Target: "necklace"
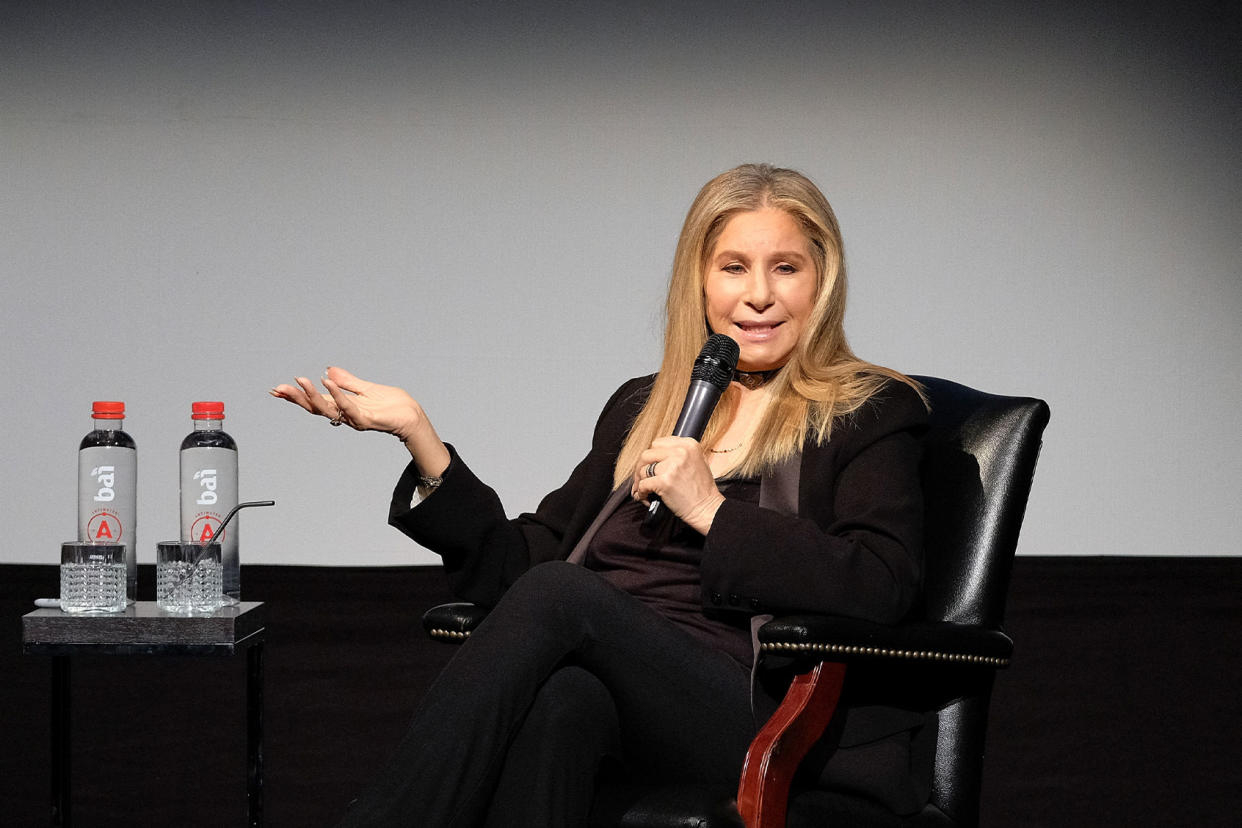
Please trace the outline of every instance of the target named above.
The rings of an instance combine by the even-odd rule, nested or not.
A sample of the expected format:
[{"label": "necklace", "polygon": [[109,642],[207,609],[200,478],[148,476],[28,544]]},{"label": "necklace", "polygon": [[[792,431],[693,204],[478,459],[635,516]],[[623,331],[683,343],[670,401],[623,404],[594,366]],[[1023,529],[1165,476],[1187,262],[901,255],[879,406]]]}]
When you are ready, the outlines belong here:
[{"label": "necklace", "polygon": [[780,369],[778,368],[765,371],[755,372],[748,372],[735,369],[733,379],[749,390],[753,390],[761,387],[769,381]]},{"label": "necklace", "polygon": [[743,441],[731,448],[727,449],[709,449],[709,452],[713,454],[724,454],[732,452],[744,445],[745,441],[744,439]]}]

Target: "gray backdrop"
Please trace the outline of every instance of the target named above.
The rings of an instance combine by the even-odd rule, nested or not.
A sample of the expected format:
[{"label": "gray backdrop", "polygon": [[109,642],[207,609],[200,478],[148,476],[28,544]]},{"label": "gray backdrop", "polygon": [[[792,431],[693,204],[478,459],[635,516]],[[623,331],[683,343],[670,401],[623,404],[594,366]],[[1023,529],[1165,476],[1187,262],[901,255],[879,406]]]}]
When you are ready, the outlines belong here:
[{"label": "gray backdrop", "polygon": [[586,451],[595,415],[620,381],[656,369],[664,287],[680,222],[697,188],[718,171],[752,159],[794,166],[817,180],[836,207],[845,233],[852,291],[848,327],[859,354],[909,372],[938,374],[994,392],[1045,397],[1054,410],[1020,548],[1027,554],[1237,555],[1238,549],[1240,357],[1240,68],[1236,13],[1208,12],[1213,4],[865,2],[861,3],[651,3],[15,3],[0,4],[0,290],[7,391],[1,562],[55,562],[57,543],[74,533],[75,453],[94,399],[124,399],[139,450],[139,561],[152,562],[155,542],[177,534],[177,451],[193,399],[222,399],[241,452],[243,499],[274,498],[278,507],[248,514],[241,529],[243,562],[305,564],[401,564],[436,560],[385,525],[387,495],[406,458],[393,438],[334,429],[266,395],[273,384],[335,364],[411,390],[513,513],[533,508]]}]

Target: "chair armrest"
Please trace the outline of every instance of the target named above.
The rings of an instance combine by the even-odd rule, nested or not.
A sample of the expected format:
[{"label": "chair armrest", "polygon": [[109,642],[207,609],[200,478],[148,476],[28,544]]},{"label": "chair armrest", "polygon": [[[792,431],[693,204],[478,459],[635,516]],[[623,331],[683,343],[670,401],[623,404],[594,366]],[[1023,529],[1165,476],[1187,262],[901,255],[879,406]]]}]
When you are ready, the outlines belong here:
[{"label": "chair armrest", "polygon": [[1013,647],[1012,639],[1000,630],[943,622],[915,621],[889,625],[836,616],[801,615],[777,618],[762,626],[758,633],[761,653],[814,657],[818,659],[847,661],[860,660],[902,660],[1003,668],[1008,666]]},{"label": "chair armrest", "polygon": [[449,643],[460,643],[465,640],[486,616],[489,610],[484,607],[469,603],[448,603],[433,607],[424,613],[422,621],[425,630],[431,638]]},{"label": "chair armrest", "polygon": [[914,662],[957,667],[992,669],[1007,666],[1013,642],[1001,631],[967,625],[921,621],[887,625],[836,616],[803,615],[777,618],[759,627],[758,636],[761,653],[785,655],[801,660],[805,669],[797,673],[778,709],[764,725],[749,748],[737,796],[739,812],[749,828],[775,828],[785,825],[789,793],[795,771],[835,714],[849,664],[862,661]]},{"label": "chair armrest", "polygon": [[[776,618],[761,627],[758,634],[761,652],[766,653],[831,658],[837,660],[890,659],[971,664],[1000,668],[1007,667],[1013,646],[1012,640],[1002,632],[970,625],[920,621],[889,625],[836,616],[800,615]],[[489,612],[487,608],[469,603],[447,603],[430,608],[422,617],[423,627],[431,638],[458,644],[468,637]]]}]

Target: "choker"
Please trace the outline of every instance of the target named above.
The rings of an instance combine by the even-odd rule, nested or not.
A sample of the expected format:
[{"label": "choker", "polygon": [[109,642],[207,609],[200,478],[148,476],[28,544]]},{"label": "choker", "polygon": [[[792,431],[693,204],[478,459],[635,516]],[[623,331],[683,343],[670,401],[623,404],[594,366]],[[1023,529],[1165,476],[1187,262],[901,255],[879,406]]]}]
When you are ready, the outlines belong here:
[{"label": "choker", "polygon": [[749,372],[738,370],[734,370],[733,380],[737,382],[749,390],[753,390],[763,386],[781,370],[778,368],[765,371],[755,372]]}]

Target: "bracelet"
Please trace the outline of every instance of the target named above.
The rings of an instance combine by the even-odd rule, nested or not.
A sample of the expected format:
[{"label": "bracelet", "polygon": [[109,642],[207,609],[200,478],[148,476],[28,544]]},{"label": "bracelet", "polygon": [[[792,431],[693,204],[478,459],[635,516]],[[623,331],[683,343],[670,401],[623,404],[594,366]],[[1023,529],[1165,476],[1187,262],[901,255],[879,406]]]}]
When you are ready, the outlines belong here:
[{"label": "bracelet", "polygon": [[422,487],[433,490],[441,486],[444,477],[434,477],[420,476],[419,480]]}]

